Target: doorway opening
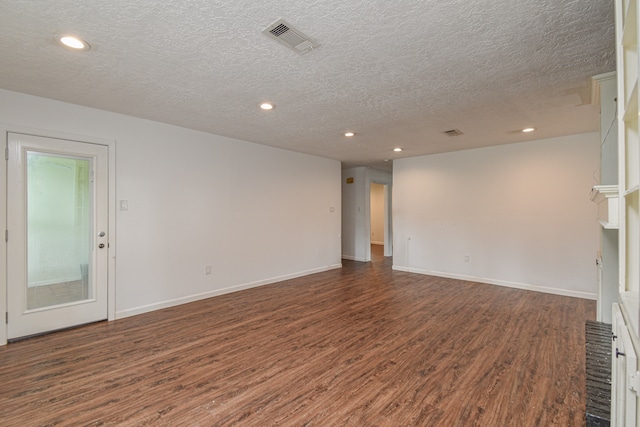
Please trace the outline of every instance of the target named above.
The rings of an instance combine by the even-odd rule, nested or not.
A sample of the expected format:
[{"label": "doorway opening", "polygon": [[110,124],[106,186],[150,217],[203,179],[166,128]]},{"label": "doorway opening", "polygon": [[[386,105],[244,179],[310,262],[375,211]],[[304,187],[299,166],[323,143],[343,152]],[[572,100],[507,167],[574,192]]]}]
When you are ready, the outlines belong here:
[{"label": "doorway opening", "polygon": [[390,197],[389,186],[390,185],[371,181],[369,192],[369,226],[370,260],[374,254],[381,254],[386,257],[392,257],[391,232]]}]

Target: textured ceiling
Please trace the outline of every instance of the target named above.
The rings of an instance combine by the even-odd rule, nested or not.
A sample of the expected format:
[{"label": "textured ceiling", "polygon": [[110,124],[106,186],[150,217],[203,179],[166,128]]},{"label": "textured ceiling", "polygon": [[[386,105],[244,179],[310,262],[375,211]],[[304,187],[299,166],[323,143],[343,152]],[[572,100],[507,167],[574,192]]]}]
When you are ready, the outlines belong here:
[{"label": "textured ceiling", "polygon": [[[598,130],[598,110],[590,103],[590,76],[615,69],[613,1],[597,0],[250,0],[219,1],[211,0],[81,0],[1,0],[0,5],[0,87],[334,159],[341,160],[345,166],[366,165],[388,169],[390,159],[580,133]],[[318,42],[322,46],[302,56],[260,33],[280,17]],[[55,44],[54,35],[67,32],[78,34],[93,46],[89,52],[69,52]],[[276,109],[266,113],[257,107],[264,100],[276,103]],[[463,136],[449,137],[441,132],[454,128],[464,131]],[[529,125],[538,128],[532,135],[516,132]],[[347,129],[357,133],[352,139],[341,136]],[[392,147],[401,145],[406,151],[395,154]]]}]

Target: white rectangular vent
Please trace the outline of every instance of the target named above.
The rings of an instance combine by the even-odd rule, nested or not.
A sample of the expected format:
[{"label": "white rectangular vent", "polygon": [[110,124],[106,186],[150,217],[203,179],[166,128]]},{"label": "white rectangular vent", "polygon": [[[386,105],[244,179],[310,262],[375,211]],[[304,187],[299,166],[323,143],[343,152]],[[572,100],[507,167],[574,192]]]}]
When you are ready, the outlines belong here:
[{"label": "white rectangular vent", "polygon": [[294,28],[282,19],[280,19],[263,30],[262,33],[269,37],[274,39],[300,54],[304,54],[320,45],[300,31]]}]

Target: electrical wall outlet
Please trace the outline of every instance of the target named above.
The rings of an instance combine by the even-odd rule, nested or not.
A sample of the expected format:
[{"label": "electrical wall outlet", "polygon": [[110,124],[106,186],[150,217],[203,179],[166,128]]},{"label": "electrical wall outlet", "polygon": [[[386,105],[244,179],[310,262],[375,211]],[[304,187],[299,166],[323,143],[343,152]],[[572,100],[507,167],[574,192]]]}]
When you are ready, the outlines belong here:
[{"label": "electrical wall outlet", "polygon": [[205,265],[205,275],[211,275],[212,273],[212,267],[211,265],[207,265],[206,267]]}]

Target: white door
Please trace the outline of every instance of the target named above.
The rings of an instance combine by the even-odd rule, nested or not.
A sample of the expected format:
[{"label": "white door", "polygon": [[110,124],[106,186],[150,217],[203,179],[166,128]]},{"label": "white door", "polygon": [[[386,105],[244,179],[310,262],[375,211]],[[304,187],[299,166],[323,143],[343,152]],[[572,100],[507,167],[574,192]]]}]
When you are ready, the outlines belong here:
[{"label": "white door", "polygon": [[107,319],[108,215],[108,147],[103,145],[16,133],[7,133],[8,158],[7,177],[7,266],[8,338],[12,339]]}]

